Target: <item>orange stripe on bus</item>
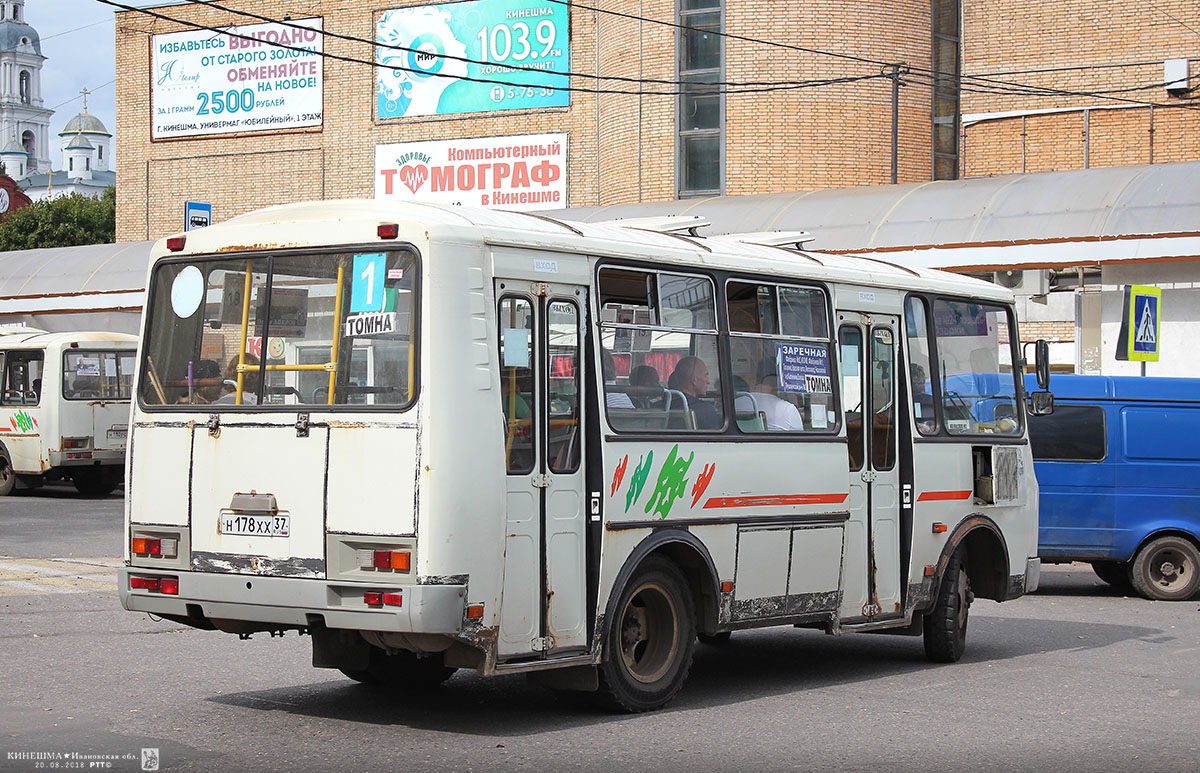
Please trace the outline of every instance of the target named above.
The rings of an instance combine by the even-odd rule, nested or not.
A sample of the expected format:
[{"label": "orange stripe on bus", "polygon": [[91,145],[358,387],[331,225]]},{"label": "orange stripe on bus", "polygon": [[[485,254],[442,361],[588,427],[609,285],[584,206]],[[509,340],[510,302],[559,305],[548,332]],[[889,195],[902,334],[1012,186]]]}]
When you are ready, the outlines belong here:
[{"label": "orange stripe on bus", "polygon": [[939,501],[962,500],[969,499],[973,493],[969,490],[961,491],[938,491],[924,492],[920,494],[917,501]]},{"label": "orange stripe on bus", "polygon": [[705,503],[702,509],[747,507],[758,506],[782,506],[816,504],[836,504],[844,502],[849,494],[795,494],[793,495],[774,495],[762,496],[710,498]]}]

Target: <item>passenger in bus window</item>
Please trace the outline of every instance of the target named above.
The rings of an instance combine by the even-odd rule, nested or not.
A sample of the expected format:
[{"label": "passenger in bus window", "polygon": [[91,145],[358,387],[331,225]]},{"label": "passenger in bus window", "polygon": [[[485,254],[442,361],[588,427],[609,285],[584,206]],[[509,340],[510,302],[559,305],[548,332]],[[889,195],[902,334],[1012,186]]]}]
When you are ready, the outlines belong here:
[{"label": "passenger in bus window", "polygon": [[657,370],[651,365],[643,364],[634,367],[630,372],[629,383],[631,394],[631,398],[638,407],[649,407],[650,403],[662,397],[663,391]]},{"label": "passenger in bus window", "polygon": [[[227,365],[224,372],[223,394],[212,402],[220,404],[233,404],[237,402],[236,397],[238,357],[234,356]],[[258,370],[250,370],[243,373],[243,383],[242,404],[257,404],[257,395],[260,375]],[[259,360],[254,354],[247,354],[244,361],[248,365],[259,365]]]},{"label": "passenger in bus window", "polygon": [[762,413],[765,418],[765,430],[770,431],[804,431],[804,425],[802,417],[797,407],[792,403],[778,396],[778,376],[772,359],[764,359],[759,363],[757,383],[753,390],[739,396],[736,405],[739,411]]},{"label": "passenger in bus window", "polygon": [[602,363],[605,382],[606,406],[612,408],[635,408],[634,404],[628,394],[617,387],[615,361],[613,355],[606,350],[602,349]]},{"label": "passenger in bus window", "polygon": [[911,381],[913,397],[912,398],[914,414],[919,431],[923,434],[929,434],[935,431],[936,427],[933,398],[929,391],[926,372],[923,366],[913,362],[910,366]]},{"label": "passenger in bus window", "polygon": [[721,414],[711,401],[703,399],[708,393],[709,373],[708,366],[697,356],[685,356],[677,364],[668,382],[669,387],[684,393],[687,397],[688,406],[694,416],[697,429],[719,429],[724,425]]}]

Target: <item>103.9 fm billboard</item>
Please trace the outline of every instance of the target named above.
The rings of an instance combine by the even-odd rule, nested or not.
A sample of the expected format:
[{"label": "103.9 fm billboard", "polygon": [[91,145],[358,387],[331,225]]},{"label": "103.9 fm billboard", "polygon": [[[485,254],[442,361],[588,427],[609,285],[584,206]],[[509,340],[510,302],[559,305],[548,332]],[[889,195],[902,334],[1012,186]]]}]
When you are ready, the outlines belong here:
[{"label": "103.9 fm billboard", "polygon": [[376,21],[377,64],[376,91],[378,119],[567,106],[569,102],[569,10],[565,4],[531,0],[473,0],[461,2],[393,9],[382,12]]}]

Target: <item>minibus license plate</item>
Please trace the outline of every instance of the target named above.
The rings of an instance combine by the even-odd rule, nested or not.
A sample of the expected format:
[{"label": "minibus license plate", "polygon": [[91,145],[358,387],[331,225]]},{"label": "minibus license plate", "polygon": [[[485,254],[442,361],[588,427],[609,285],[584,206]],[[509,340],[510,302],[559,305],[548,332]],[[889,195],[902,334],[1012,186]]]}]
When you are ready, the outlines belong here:
[{"label": "minibus license plate", "polygon": [[290,536],[290,516],[284,515],[265,515],[221,514],[220,519],[220,533],[224,535],[245,536],[266,536],[270,537],[285,536]]}]

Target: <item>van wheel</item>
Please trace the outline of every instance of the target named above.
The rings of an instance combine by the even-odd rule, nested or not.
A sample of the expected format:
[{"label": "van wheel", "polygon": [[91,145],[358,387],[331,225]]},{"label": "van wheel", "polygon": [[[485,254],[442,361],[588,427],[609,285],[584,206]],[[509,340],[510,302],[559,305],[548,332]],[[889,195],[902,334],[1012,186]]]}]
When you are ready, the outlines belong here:
[{"label": "van wheel", "polygon": [[970,603],[973,599],[968,576],[964,566],[961,552],[956,551],[949,560],[943,574],[934,607],[926,614],[923,623],[924,649],[928,659],[935,662],[949,663],[958,661],[964,652]]},{"label": "van wheel", "polygon": [[1127,562],[1107,561],[1092,561],[1091,565],[1096,575],[1104,582],[1117,588],[1125,589],[1130,587],[1130,567]]},{"label": "van wheel", "polygon": [[17,477],[7,460],[0,458],[0,496],[6,496],[12,493],[16,486]]},{"label": "van wheel", "polygon": [[1166,536],[1154,540],[1143,547],[1135,557],[1130,575],[1134,587],[1143,597],[1159,600],[1185,600],[1194,595],[1200,587],[1200,550],[1190,541],[1182,537]]},{"label": "van wheel", "polygon": [[73,474],[72,480],[77,492],[85,496],[104,496],[115,490],[119,481],[117,476],[100,470],[86,470]]},{"label": "van wheel", "polygon": [[367,669],[363,670],[340,669],[347,677],[365,684],[401,688],[433,688],[445,682],[457,669],[445,666],[440,655],[432,655],[422,658],[409,651],[399,651],[394,654],[389,654],[381,648],[372,646]]},{"label": "van wheel", "polygon": [[605,637],[604,660],[600,669],[600,693],[611,706],[630,712],[639,712],[659,708],[672,698],[682,686],[690,668],[696,640],[696,631],[692,595],[682,575],[672,562],[652,556],[639,566],[619,597],[614,618]]}]

